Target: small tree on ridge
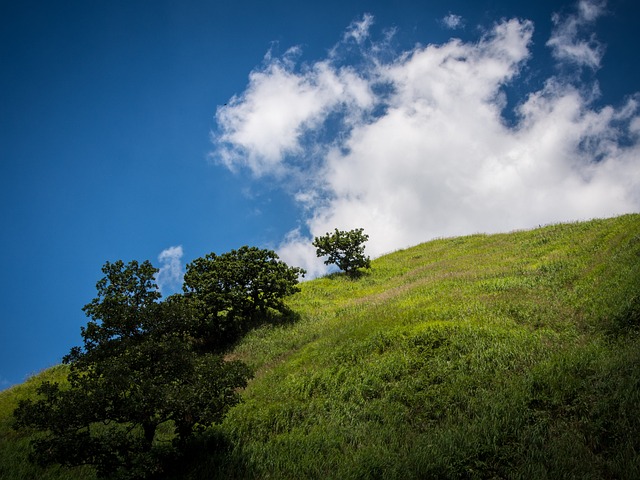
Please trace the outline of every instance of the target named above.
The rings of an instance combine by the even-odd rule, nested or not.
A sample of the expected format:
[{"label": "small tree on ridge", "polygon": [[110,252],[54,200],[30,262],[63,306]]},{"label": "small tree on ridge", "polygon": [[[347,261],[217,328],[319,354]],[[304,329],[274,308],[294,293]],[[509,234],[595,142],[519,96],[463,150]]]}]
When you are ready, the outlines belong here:
[{"label": "small tree on ridge", "polygon": [[315,238],[313,242],[318,257],[328,256],[324,263],[328,265],[335,264],[351,278],[357,277],[361,268],[370,268],[370,258],[364,255],[365,242],[368,240],[369,236],[365,234],[363,228],[354,229],[349,231],[342,231],[337,229],[332,233],[328,233],[323,236]]}]

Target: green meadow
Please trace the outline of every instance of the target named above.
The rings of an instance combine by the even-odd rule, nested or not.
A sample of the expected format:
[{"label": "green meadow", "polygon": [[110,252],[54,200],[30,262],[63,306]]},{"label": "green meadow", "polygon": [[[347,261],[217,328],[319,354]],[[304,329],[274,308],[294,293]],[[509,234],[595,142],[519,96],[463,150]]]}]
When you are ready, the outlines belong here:
[{"label": "green meadow", "polygon": [[[435,240],[372,260],[372,268],[354,281],[340,273],[302,283],[301,292],[286,300],[294,315],[284,323],[266,325],[250,332],[227,356],[248,363],[256,374],[242,394],[243,402],[231,409],[222,424],[211,428],[188,456],[177,460],[174,478],[339,479],[507,478],[512,479],[640,479],[640,215],[625,215],[617,218],[547,226],[528,231]],[[60,365],[0,394],[0,479],[94,479],[92,469],[41,468],[28,463],[29,433],[12,430],[12,412],[19,399],[34,395],[37,384],[44,379],[64,381],[66,369]]]}]

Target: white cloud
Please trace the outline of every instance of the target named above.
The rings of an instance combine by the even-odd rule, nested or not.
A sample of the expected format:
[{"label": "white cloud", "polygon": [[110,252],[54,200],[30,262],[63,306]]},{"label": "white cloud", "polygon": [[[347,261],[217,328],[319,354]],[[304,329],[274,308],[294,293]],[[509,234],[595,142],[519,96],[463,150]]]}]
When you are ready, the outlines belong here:
[{"label": "white cloud", "polygon": [[366,13],[368,14],[364,14],[362,20],[352,22],[346,30],[345,35],[344,33],[343,41],[348,41],[352,39],[358,44],[362,44],[365,39],[369,37],[369,32],[371,27],[374,22],[374,17],[370,14]]},{"label": "white cloud", "polygon": [[461,28],[464,26],[464,21],[462,16],[450,13],[444,17],[441,22],[445,27],[453,30]]},{"label": "white cloud", "polygon": [[[304,207],[306,236],[298,228],[285,238],[277,252],[287,263],[307,268],[310,278],[327,270],[315,256],[311,238],[333,230],[363,227],[370,236],[366,251],[374,256],[436,237],[527,228],[546,223],[613,215],[640,210],[640,117],[638,97],[632,97],[622,107],[594,107],[594,97],[584,85],[573,85],[564,77],[550,77],[541,90],[529,92],[518,104],[515,121],[508,124],[502,116],[506,104],[503,86],[517,81],[522,67],[529,59],[533,25],[523,20],[503,20],[476,42],[449,41],[439,45],[416,46],[412,50],[393,54],[389,62],[389,48],[383,41],[362,50],[362,62],[346,66],[333,56],[298,69],[276,58],[259,71],[253,73],[246,91],[217,113],[220,131],[214,154],[233,167],[247,167],[256,175],[274,175],[295,194],[293,199]],[[603,6],[592,2],[582,2],[574,20],[582,28],[601,14]],[[558,20],[554,34],[557,39],[562,24]],[[556,58],[562,44],[553,45]],[[282,104],[286,95],[291,104]]]},{"label": "white cloud", "polygon": [[184,273],[181,262],[183,255],[183,250],[182,246],[172,246],[162,251],[158,257],[158,259],[161,264],[159,271],[156,276],[156,280],[161,292],[165,295],[169,292],[175,292],[181,287],[183,280]]},{"label": "white cloud", "polygon": [[307,278],[313,278],[326,273],[326,268],[322,260],[316,256],[316,248],[312,246],[311,241],[302,235],[299,229],[295,229],[287,234],[278,249],[278,254],[288,265],[297,266],[305,269]]},{"label": "white cloud", "polygon": [[599,68],[604,51],[604,47],[596,38],[594,34],[589,35],[587,39],[582,36],[583,31],[594,23],[596,19],[605,13],[605,2],[594,0],[580,0],[577,5],[577,12],[564,17],[557,13],[552,16],[555,27],[547,44],[552,50],[554,57],[561,61],[566,61],[581,66],[585,66],[595,69]]},{"label": "white cloud", "polygon": [[303,144],[305,134],[320,127],[329,114],[340,108],[346,108],[351,115],[372,105],[373,97],[368,85],[351,67],[337,69],[327,61],[318,62],[304,72],[295,72],[289,58],[273,60],[264,68],[250,73],[248,88],[241,96],[232,98],[228,104],[218,109],[216,118],[221,131],[213,140],[219,145],[215,158],[230,168],[241,166],[247,167],[256,175],[282,173],[284,159],[289,155],[304,155]]}]

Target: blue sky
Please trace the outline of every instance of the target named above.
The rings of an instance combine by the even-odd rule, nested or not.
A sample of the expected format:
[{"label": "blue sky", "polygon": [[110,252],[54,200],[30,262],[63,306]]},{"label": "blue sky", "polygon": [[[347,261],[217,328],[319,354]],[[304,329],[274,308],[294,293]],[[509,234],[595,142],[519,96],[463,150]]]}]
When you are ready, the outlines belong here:
[{"label": "blue sky", "polygon": [[637,24],[640,8],[634,0],[513,2],[505,1],[262,1],[188,1],[2,2],[0,9],[0,158],[1,232],[0,389],[58,362],[80,340],[79,329],[87,322],[80,308],[93,298],[104,261],[148,259],[163,270],[158,280],[166,294],[178,289],[184,264],[202,255],[250,245],[275,249],[290,264],[306,267],[313,276],[323,272],[309,245],[312,237],[332,229],[363,227],[370,234],[369,251],[374,256],[436,237],[527,228],[542,224],[640,211],[640,75]]}]

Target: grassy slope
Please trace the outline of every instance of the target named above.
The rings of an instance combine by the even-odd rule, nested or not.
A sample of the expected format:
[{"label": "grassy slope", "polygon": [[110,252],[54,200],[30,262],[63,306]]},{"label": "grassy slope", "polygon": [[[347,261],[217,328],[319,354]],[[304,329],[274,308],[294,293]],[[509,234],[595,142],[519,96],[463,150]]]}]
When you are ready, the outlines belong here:
[{"label": "grassy slope", "polygon": [[37,479],[42,480],[83,479],[94,478],[93,471],[89,468],[68,469],[60,467],[44,469],[34,465],[28,461],[29,446],[30,438],[22,433],[17,432],[11,428],[13,418],[12,414],[17,405],[19,400],[34,397],[38,386],[42,380],[65,383],[68,369],[64,366],[57,366],[29,379],[24,383],[13,387],[0,393],[0,479],[23,480]]},{"label": "grassy slope", "polygon": [[[307,282],[288,303],[301,317],[293,324],[263,327],[249,334],[232,354],[256,368],[256,376],[244,393],[244,403],[234,408],[216,433],[227,435],[232,445],[224,455],[200,458],[188,477],[323,478],[640,478],[640,337],[636,334],[640,319],[640,214],[613,219],[545,227],[532,231],[437,240],[374,260],[372,271],[355,282],[338,275]],[[0,466],[0,478],[9,471],[24,472],[6,478],[30,478],[23,460],[26,442],[8,429],[11,406],[17,396],[29,394],[29,383],[0,394],[0,463],[12,461],[13,467]],[[63,473],[48,478],[68,478]],[[77,478],[90,478],[88,471]]]}]

